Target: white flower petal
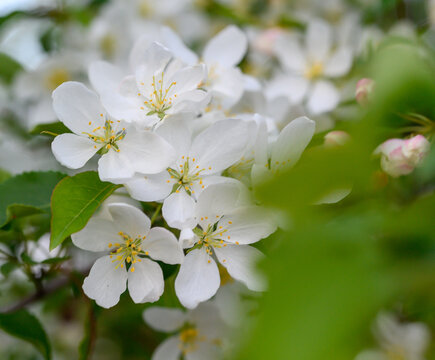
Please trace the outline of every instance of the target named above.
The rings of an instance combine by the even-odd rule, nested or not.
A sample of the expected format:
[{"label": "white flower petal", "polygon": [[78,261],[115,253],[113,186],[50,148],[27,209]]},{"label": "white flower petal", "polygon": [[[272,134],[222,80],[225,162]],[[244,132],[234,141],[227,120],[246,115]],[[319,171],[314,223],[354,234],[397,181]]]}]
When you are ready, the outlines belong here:
[{"label": "white flower petal", "polygon": [[137,86],[141,93],[146,96],[154,91],[154,87],[152,86],[153,80],[153,76],[156,76],[158,78],[155,80],[159,80],[159,75],[161,78],[161,73],[172,57],[172,54],[164,47],[160,44],[155,42],[150,45],[150,47],[144,52],[142,64],[136,68],[135,75],[137,83]]},{"label": "white flower petal", "polygon": [[226,109],[228,109],[239,101],[243,94],[245,86],[244,81],[243,74],[239,68],[224,68],[219,71],[216,79],[212,83],[210,89],[213,94],[213,100]]},{"label": "white flower petal", "polygon": [[223,67],[232,67],[237,65],[242,59],[246,52],[248,43],[246,35],[238,28],[236,26],[230,25],[224,29],[211,39],[206,46],[203,53],[203,58],[206,64],[210,65],[216,63]]},{"label": "white flower petal", "polygon": [[112,149],[107,153],[102,156],[98,161],[98,170],[99,176],[102,181],[109,181],[115,183],[122,183],[134,176],[135,172],[132,168],[125,153],[117,152]]},{"label": "white flower petal", "polygon": [[340,48],[329,58],[325,65],[324,72],[325,75],[331,77],[339,77],[347,74],[351,68],[352,62],[352,50],[349,48]]},{"label": "white flower petal", "polygon": [[197,347],[191,351],[186,353],[185,358],[187,360],[217,360],[222,359],[222,352],[221,348],[211,342],[202,341],[197,343]]},{"label": "white flower petal", "polygon": [[282,65],[292,72],[297,74],[302,75],[305,70],[307,61],[300,45],[295,36],[283,35],[276,40],[275,47],[275,52],[278,58]]},{"label": "white flower petal", "polygon": [[240,159],[243,154],[255,128],[255,124],[240,120],[229,119],[218,121],[199,134],[194,140],[189,154],[191,159],[195,158],[197,162],[195,163],[200,169],[204,169],[200,174],[215,174],[227,168]]},{"label": "white flower petal", "polygon": [[306,37],[306,42],[307,52],[310,61],[319,62],[323,62],[326,58],[331,48],[332,44],[332,29],[326,22],[322,20],[317,19],[311,21],[308,26]]},{"label": "white flower petal", "polygon": [[168,264],[181,264],[184,258],[184,254],[179,242],[172,232],[166,229],[161,227],[153,227],[149,232],[146,238],[142,243],[142,247],[143,251],[148,251],[150,257],[156,260],[162,261]]},{"label": "white flower petal", "polygon": [[[167,98],[172,98],[176,93],[177,97],[178,95],[184,92],[193,90],[198,88],[198,85],[204,80],[205,70],[205,65],[202,64],[200,65],[186,67],[178,71],[172,76],[168,80],[164,87],[165,88],[170,88],[167,95]],[[174,97],[173,100],[177,100]]]},{"label": "white flower petal", "polygon": [[95,61],[90,64],[88,72],[89,79],[92,86],[100,95],[111,92],[116,92],[121,81],[124,76],[122,70],[115,66],[111,64],[104,61]]},{"label": "white flower petal", "polygon": [[340,94],[332,83],[325,81],[317,81],[314,85],[309,94],[309,99],[307,103],[307,107],[310,112],[311,113],[316,115],[330,111],[336,108],[340,100]]},{"label": "white flower petal", "polygon": [[98,305],[105,308],[109,308],[115,305],[119,302],[120,295],[126,290],[127,274],[125,268],[118,267],[113,263],[109,256],[105,256],[100,258],[96,261],[91,269],[89,274],[85,279],[83,285],[83,290],[88,297],[95,300]]},{"label": "white flower petal", "polygon": [[259,274],[255,267],[258,261],[264,257],[262,253],[254,247],[248,246],[227,245],[227,247],[215,248],[216,255],[220,262],[227,270],[231,277],[244,283],[250,290],[257,291],[261,291],[265,290],[265,282]]},{"label": "white flower petal", "polygon": [[99,126],[104,126],[105,112],[97,95],[81,83],[78,82],[68,81],[59,86],[52,94],[53,100],[53,108],[60,121],[61,121],[70,129],[75,133],[82,136],[84,132],[92,133],[92,130]]},{"label": "white flower petal", "polygon": [[223,184],[211,185],[202,192],[198,199],[195,210],[195,215],[198,222],[203,228],[206,228],[208,224],[213,224],[217,219],[230,212],[235,208],[241,191],[240,187],[233,183],[225,183]]},{"label": "white flower petal", "polygon": [[227,229],[224,240],[232,243],[249,244],[254,243],[262,239],[267,237],[275,231],[276,229],[272,216],[267,210],[258,206],[247,206],[238,208],[228,215],[225,215],[218,223]]},{"label": "white flower petal", "polygon": [[309,81],[305,78],[301,76],[287,75],[279,75],[270,81],[267,87],[266,92],[268,99],[275,99],[281,96],[285,96],[291,104],[298,104],[302,102],[306,95],[308,91],[309,87]]},{"label": "white flower petal", "polygon": [[156,129],[156,133],[166,140],[175,150],[178,156],[187,155],[191,145],[191,139],[192,135],[188,125],[192,120],[191,114],[174,114],[166,117],[162,125]]},{"label": "white flower petal", "polygon": [[196,224],[194,217],[194,213],[195,203],[194,199],[190,196],[182,189],[177,192],[172,193],[169,197],[165,199],[162,209],[162,214],[165,220],[169,226],[179,229],[188,228],[193,228]]},{"label": "white flower petal", "polygon": [[[177,96],[176,100],[171,108],[167,112],[168,115],[173,115],[179,113],[191,113],[195,114],[200,112],[209,103],[211,98],[211,94],[201,89],[196,89],[184,92]],[[191,114],[191,118],[196,116]]]},{"label": "white flower petal", "polygon": [[146,236],[150,230],[151,222],[147,215],[137,208],[131,205],[122,203],[115,203],[107,205],[109,212],[112,217],[113,221],[113,226],[115,229],[115,233],[117,234],[122,231],[134,239],[141,237]]},{"label": "white flower petal", "polygon": [[271,154],[271,166],[273,170],[293,166],[299,159],[301,155],[313,137],[315,130],[315,122],[305,117],[301,117],[292,121],[284,127],[275,143],[273,144]]},{"label": "white flower petal", "polygon": [[165,198],[170,194],[172,189],[173,183],[167,182],[170,178],[170,174],[166,171],[156,174],[144,175],[136,174],[132,179],[127,181],[124,185],[127,189],[129,193],[133,198],[138,200],[147,202],[152,201],[157,201],[161,200]]},{"label": "white flower petal", "polygon": [[144,311],[143,316],[146,323],[155,330],[163,332],[172,332],[177,330],[181,328],[186,320],[186,315],[181,309],[175,308],[168,308],[156,306],[152,306]]},{"label": "white flower petal", "polygon": [[[131,297],[135,303],[154,302],[158,300],[163,293],[164,289],[164,282],[163,273],[159,265],[155,262],[146,258],[144,258],[139,262],[132,264],[128,272],[128,289]],[[134,271],[131,270],[134,266]]]},{"label": "white flower petal", "polygon": [[71,235],[72,241],[74,245],[84,250],[97,252],[111,249],[107,246],[111,243],[118,243],[121,239],[112,223],[110,220],[93,217],[89,221],[85,227],[80,231],[76,233]]},{"label": "white flower petal", "polygon": [[62,165],[74,169],[82,168],[85,164],[99,149],[94,147],[95,143],[91,140],[85,137],[67,133],[56,136],[51,145],[54,156]]},{"label": "white flower petal", "polygon": [[161,30],[162,44],[166,46],[176,57],[188,65],[195,65],[198,61],[198,56],[184,44],[182,40],[179,35],[170,28],[164,25]]},{"label": "white flower petal", "polygon": [[153,174],[161,172],[167,168],[175,159],[175,151],[171,145],[161,137],[156,134],[149,131],[140,131],[132,128],[127,130],[125,138],[118,142],[120,152],[127,158],[131,168],[140,173],[149,174]]},{"label": "white flower petal", "polygon": [[152,356],[151,360],[179,360],[181,355],[180,340],[178,334],[167,339],[160,343],[160,344],[156,349]]},{"label": "white flower petal", "polygon": [[182,305],[190,309],[195,308],[198,304],[211,298],[216,292],[220,285],[220,277],[218,268],[214,260],[206,253],[205,249],[196,249],[189,252],[186,256],[175,281],[175,291]]}]

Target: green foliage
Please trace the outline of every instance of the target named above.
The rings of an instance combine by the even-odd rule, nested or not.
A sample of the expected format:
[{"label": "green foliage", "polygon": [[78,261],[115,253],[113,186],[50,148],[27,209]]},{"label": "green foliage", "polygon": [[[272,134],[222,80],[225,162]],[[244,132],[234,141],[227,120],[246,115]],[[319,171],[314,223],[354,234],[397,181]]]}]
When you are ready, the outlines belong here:
[{"label": "green foliage", "polygon": [[50,213],[50,200],[51,194],[55,186],[65,175],[61,173],[48,171],[50,172],[29,172],[14,176],[5,181],[0,184],[0,228],[14,218],[26,216],[38,213]]},{"label": "green foliage", "polygon": [[33,344],[35,347],[43,356],[47,360],[51,359],[51,348],[46,334],[39,321],[36,317],[25,310],[18,310],[17,312],[0,314],[0,328],[11,335]]},{"label": "green foliage", "polygon": [[[260,303],[261,312],[249,338],[241,348],[237,359],[295,359],[314,360],[321,359],[346,360],[355,358],[358,352],[373,345],[365,341],[370,338],[370,326],[380,309],[390,309],[395,305],[408,311],[401,316],[420,314],[422,320],[430,326],[435,325],[429,304],[434,298],[432,287],[435,264],[435,236],[433,232],[433,215],[435,210],[433,153],[429,155],[423,167],[411,175],[397,179],[387,178],[385,174],[379,178],[379,159],[373,156],[374,150],[384,139],[412,134],[407,119],[399,114],[419,113],[430,119],[434,119],[435,86],[433,80],[433,61],[424,50],[415,44],[393,42],[384,45],[375,58],[371,68],[372,76],[376,81],[372,104],[366,109],[361,109],[359,118],[343,127],[352,136],[352,141],[345,146],[329,149],[317,143],[308,150],[294,168],[257,190],[257,197],[265,204],[281,210],[290,228],[287,232],[270,238],[269,255],[263,266],[270,280],[270,288]],[[327,205],[314,205],[325,195],[334,190],[347,187],[353,189],[349,196],[337,204]],[[404,128],[402,135],[397,131]]]},{"label": "green foliage", "polygon": [[22,70],[22,66],[16,61],[6,54],[2,53],[0,53],[0,79],[2,80],[6,83],[11,83],[17,73]]},{"label": "green foliage", "polygon": [[83,228],[93,214],[107,197],[121,186],[106,182],[102,182],[99,178],[96,172],[89,171],[65,178],[58,184],[53,192],[51,203],[52,215],[51,238],[50,248],[53,249],[62,243],[67,237]]}]

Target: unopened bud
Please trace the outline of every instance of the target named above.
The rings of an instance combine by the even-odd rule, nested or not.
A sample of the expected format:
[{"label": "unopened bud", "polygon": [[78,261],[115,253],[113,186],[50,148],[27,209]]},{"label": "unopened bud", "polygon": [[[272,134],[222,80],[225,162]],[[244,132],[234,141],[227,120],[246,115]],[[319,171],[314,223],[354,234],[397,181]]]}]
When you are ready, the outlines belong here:
[{"label": "unopened bud", "polygon": [[357,102],[361,105],[367,105],[369,102],[370,94],[372,93],[374,85],[374,81],[372,79],[364,78],[360,80],[359,80],[356,86],[356,98]]},{"label": "unopened bud", "polygon": [[430,145],[426,138],[422,135],[418,135],[407,140],[397,139],[392,139],[388,140],[379,146],[375,152],[381,154],[381,166],[384,171],[391,176],[396,177],[409,174],[414,170],[416,166],[420,165],[426,155],[429,151]]},{"label": "unopened bud", "polygon": [[335,130],[337,131],[332,131],[326,134],[324,138],[324,145],[327,147],[337,147],[345,145],[350,139],[350,135],[344,131],[343,131]]},{"label": "unopened bud", "polygon": [[275,47],[275,43],[279,36],[283,34],[284,30],[278,27],[273,27],[275,28],[270,28],[261,32],[255,39],[253,44],[255,49],[256,50],[267,55],[272,55]]}]

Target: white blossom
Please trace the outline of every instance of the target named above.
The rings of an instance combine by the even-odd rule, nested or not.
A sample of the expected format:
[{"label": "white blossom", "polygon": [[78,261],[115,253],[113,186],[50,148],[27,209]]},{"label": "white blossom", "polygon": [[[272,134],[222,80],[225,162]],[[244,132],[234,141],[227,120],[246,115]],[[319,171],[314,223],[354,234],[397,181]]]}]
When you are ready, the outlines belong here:
[{"label": "white blossom", "polygon": [[85,279],[83,286],[85,294],[96,301],[98,305],[107,308],[114,306],[118,303],[120,295],[126,290],[127,284],[130,295],[135,303],[152,302],[157,301],[163,293],[164,287],[163,273],[160,267],[154,260],[158,260],[170,264],[180,264],[183,260],[183,253],[175,236],[169,230],[159,227],[151,228],[150,219],[137,208],[128,204],[114,203],[107,206],[112,219],[97,217],[92,218],[83,230],[72,235],[73,244],[82,249],[95,252],[101,252],[105,251],[109,254],[99,258],[92,267],[89,275]]}]

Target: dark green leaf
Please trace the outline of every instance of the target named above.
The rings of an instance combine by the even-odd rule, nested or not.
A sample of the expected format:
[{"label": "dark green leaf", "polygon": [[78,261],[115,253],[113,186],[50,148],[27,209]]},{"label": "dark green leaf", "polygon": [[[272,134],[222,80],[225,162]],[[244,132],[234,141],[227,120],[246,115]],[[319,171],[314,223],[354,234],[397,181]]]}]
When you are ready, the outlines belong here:
[{"label": "dark green leaf", "polygon": [[29,132],[33,135],[38,135],[42,134],[43,135],[49,136],[51,137],[50,133],[57,134],[69,133],[71,132],[63,123],[58,121],[53,123],[43,124],[38,125]]},{"label": "dark green leaf", "polygon": [[11,313],[0,314],[0,328],[9,334],[13,336],[29,342],[34,345],[37,350],[42,354],[45,359],[51,359],[51,348],[47,336],[38,319],[27,311],[25,310],[18,310],[17,312]]},{"label": "dark green leaf", "polygon": [[22,66],[16,61],[9,56],[3,53],[0,53],[0,79],[7,83],[11,83],[14,77],[18,72],[22,70]]},{"label": "dark green leaf", "polygon": [[52,214],[52,223],[50,248],[53,249],[59,245],[70,235],[80,230],[85,226],[89,219],[107,197],[113,193],[113,191],[121,186],[106,182],[102,182],[99,178],[97,173],[91,171],[78,174],[72,177],[68,177],[62,180],[56,187],[53,193],[51,202]]},{"label": "dark green leaf", "polygon": [[0,184],[0,227],[12,219],[18,216],[25,216],[37,213],[50,211],[50,200],[51,194],[55,186],[65,175],[58,172],[28,172],[12,177]]},{"label": "dark green leaf", "polygon": [[15,262],[6,262],[8,263],[4,263],[0,268],[0,272],[6,277],[7,276],[14,270],[18,267],[18,264]]}]

